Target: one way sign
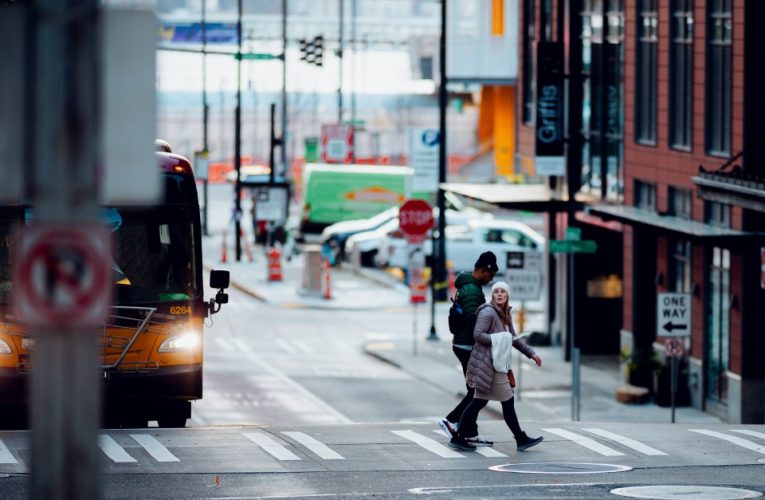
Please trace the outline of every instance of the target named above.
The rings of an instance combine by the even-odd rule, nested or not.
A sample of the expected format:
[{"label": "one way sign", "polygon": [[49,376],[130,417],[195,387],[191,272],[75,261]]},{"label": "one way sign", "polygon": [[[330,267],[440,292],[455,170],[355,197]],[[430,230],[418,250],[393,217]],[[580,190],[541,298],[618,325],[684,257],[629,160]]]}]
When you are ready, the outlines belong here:
[{"label": "one way sign", "polygon": [[691,295],[687,293],[659,293],[657,296],[657,335],[665,337],[683,337],[691,335]]}]

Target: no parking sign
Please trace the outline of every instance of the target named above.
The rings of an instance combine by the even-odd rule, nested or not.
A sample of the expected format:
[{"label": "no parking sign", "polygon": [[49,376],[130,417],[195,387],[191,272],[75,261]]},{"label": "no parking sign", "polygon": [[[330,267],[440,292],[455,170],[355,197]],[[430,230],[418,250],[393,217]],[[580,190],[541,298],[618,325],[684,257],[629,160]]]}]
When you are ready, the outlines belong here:
[{"label": "no parking sign", "polygon": [[111,281],[109,272],[111,261],[110,233],[102,225],[77,223],[77,225],[37,224],[21,229],[17,241],[14,266],[16,290],[14,302],[16,316],[31,327],[72,329],[101,326],[111,304]]}]

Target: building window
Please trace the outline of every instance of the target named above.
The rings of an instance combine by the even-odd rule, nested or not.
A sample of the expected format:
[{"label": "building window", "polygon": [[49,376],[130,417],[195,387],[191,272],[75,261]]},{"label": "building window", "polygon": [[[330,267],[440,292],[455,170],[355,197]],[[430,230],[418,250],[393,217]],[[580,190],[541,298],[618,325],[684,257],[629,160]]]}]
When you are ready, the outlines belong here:
[{"label": "building window", "polygon": [[583,105],[582,128],[584,138],[583,147],[582,190],[606,199],[621,200],[623,196],[623,78],[622,71],[623,65],[624,13],[623,0],[584,0],[582,13],[582,66],[585,77],[583,83]]},{"label": "building window", "polygon": [[535,71],[535,51],[536,29],[535,0],[524,0],[523,7],[524,20],[522,37],[523,49],[523,119],[524,123],[533,125],[535,117],[535,97],[534,88],[536,84]]},{"label": "building window", "polygon": [[637,180],[635,182],[635,205],[636,207],[655,211],[656,205],[656,185]]},{"label": "building window", "polygon": [[709,269],[708,284],[706,295],[707,308],[706,349],[707,380],[706,395],[709,400],[725,404],[728,398],[727,372],[729,367],[730,345],[730,252],[726,249],[714,247],[712,251],[712,261]]},{"label": "building window", "polygon": [[692,194],[690,190],[681,188],[669,187],[668,210],[671,215],[688,220],[692,220]]},{"label": "building window", "polygon": [[731,227],[731,206],[715,202],[711,202],[707,201],[704,208],[705,212],[704,216],[705,218],[705,222],[711,225],[722,227]]},{"label": "building window", "polygon": [[706,145],[707,153],[714,155],[727,156],[731,153],[732,89],[732,23],[731,0],[707,0],[707,6],[708,18],[706,80]]},{"label": "building window", "polygon": [[669,283],[670,291],[689,293],[691,292],[691,278],[692,274],[691,259],[692,246],[689,241],[681,240],[670,240],[670,249],[671,261],[669,269]]},{"label": "building window", "polygon": [[692,138],[692,100],[693,96],[692,87],[693,61],[693,0],[671,0],[671,30],[669,92],[670,103],[669,108],[669,128],[670,146],[675,149],[690,150]]},{"label": "building window", "polygon": [[656,144],[657,77],[657,60],[658,26],[657,0],[637,0],[637,52],[635,114],[635,139],[637,143],[652,145]]}]

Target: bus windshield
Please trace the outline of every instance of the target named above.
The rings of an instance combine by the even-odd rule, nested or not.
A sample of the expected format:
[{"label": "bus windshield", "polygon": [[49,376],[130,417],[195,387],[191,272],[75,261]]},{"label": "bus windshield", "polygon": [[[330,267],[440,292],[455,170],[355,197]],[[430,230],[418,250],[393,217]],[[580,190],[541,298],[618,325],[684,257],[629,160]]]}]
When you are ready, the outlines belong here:
[{"label": "bus windshield", "polygon": [[190,209],[182,207],[165,207],[149,208],[109,209],[106,222],[114,230],[114,253],[113,272],[115,284],[115,304],[122,305],[163,302],[194,299],[199,292],[196,282],[196,256],[193,218]]}]

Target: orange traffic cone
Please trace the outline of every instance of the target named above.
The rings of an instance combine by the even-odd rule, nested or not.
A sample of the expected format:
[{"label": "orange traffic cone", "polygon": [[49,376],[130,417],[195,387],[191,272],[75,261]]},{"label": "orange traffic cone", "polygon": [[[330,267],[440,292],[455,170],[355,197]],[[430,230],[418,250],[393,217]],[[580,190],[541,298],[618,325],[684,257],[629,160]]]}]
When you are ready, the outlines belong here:
[{"label": "orange traffic cone", "polygon": [[331,267],[328,259],[323,257],[322,288],[322,295],[324,299],[331,299]]},{"label": "orange traffic cone", "polygon": [[277,247],[272,247],[267,251],[268,271],[268,281],[282,281],[281,251]]},{"label": "orange traffic cone", "polygon": [[226,235],[227,231],[225,229],[223,232],[222,245],[220,262],[223,263],[227,263],[228,258],[227,255],[227,250]]}]

